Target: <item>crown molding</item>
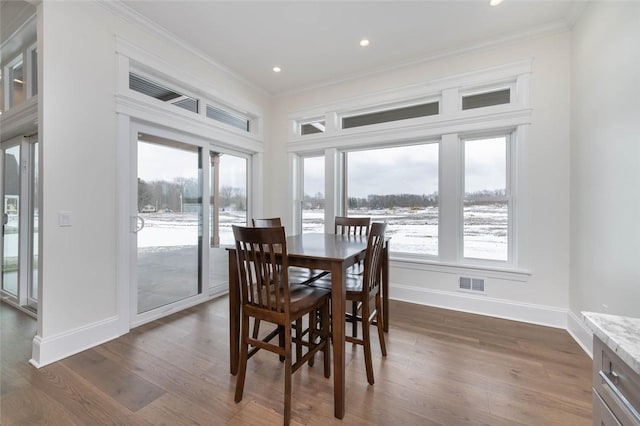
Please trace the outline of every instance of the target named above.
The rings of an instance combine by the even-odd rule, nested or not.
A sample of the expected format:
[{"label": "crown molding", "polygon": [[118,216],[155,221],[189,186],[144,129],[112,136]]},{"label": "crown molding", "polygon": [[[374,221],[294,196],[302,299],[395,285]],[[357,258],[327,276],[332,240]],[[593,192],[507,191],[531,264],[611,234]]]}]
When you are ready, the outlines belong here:
[{"label": "crown molding", "polygon": [[217,69],[266,97],[271,98],[272,94],[223,65],[201,51],[192,46],[172,33],[167,29],[142,15],[131,8],[122,0],[116,0],[112,1],[96,1],[96,3],[118,16],[146,30],[152,34],[160,37],[174,44],[181,49],[187,51]]},{"label": "crown molding", "polygon": [[566,21],[569,28],[573,29],[573,28],[577,22],[581,17],[588,6],[588,2],[576,2],[574,1],[571,5],[567,14]]}]

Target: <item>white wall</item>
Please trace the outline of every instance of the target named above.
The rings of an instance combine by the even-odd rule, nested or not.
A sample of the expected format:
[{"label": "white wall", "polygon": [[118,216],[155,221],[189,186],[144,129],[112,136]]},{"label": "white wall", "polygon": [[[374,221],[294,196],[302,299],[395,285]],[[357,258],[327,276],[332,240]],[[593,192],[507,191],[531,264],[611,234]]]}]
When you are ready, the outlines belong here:
[{"label": "white wall", "polygon": [[570,292],[571,311],[578,318],[582,310],[640,317],[640,83],[640,51],[637,44],[640,39],[640,3],[632,2],[591,3],[579,20],[572,33],[571,160],[571,280]]},{"label": "white wall", "polygon": [[[287,167],[287,116],[289,112],[305,109],[340,100],[500,65],[525,59],[534,58],[530,85],[532,121],[528,134],[524,166],[529,176],[528,195],[527,233],[525,241],[526,259],[521,266],[533,273],[526,282],[489,278],[486,283],[487,295],[473,298],[456,291],[458,275],[440,271],[425,271],[423,266],[411,269],[405,264],[392,262],[391,279],[391,296],[418,302],[443,306],[564,327],[569,303],[569,169],[570,35],[568,31],[526,41],[514,42],[496,47],[444,58],[305,92],[278,98],[275,103],[273,130],[267,155],[271,162],[271,171],[267,188],[286,185],[289,171]],[[289,217],[288,194],[282,190],[274,190],[266,197],[266,215]]]},{"label": "white wall", "polygon": [[[220,84],[220,91],[263,107],[267,104],[264,96],[187,51],[145,30],[134,21],[122,18],[108,8],[95,2],[44,2],[41,6],[40,55],[44,70],[40,95],[43,193],[41,225],[42,240],[39,330],[34,342],[33,364],[42,365],[117,335],[117,225],[116,221],[118,198],[116,169],[117,127],[115,105],[117,66],[115,48],[117,35],[171,63],[178,64],[191,75]],[[72,212],[72,227],[58,227],[58,215],[60,211]]]}]

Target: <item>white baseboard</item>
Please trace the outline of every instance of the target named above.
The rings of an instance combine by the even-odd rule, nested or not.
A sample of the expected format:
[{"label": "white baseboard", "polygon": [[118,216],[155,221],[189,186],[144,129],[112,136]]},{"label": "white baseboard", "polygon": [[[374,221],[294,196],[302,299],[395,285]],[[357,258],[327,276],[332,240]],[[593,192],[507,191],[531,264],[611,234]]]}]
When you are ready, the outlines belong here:
[{"label": "white baseboard", "polygon": [[577,315],[571,311],[569,311],[567,317],[567,331],[589,356],[593,359],[593,333]]},{"label": "white baseboard", "polygon": [[492,298],[461,292],[451,292],[400,285],[392,285],[390,295],[392,299],[448,309],[524,322],[558,328],[566,329],[568,310],[551,306],[537,305]]},{"label": "white baseboard", "polygon": [[225,282],[218,284],[209,287],[209,297],[210,299],[214,299],[223,295],[227,294],[229,290],[229,285]]},{"label": "white baseboard", "polygon": [[62,359],[111,340],[119,336],[118,317],[116,316],[49,337],[43,338],[38,335],[35,336],[32,345],[32,358],[28,361],[37,368],[42,367]]}]

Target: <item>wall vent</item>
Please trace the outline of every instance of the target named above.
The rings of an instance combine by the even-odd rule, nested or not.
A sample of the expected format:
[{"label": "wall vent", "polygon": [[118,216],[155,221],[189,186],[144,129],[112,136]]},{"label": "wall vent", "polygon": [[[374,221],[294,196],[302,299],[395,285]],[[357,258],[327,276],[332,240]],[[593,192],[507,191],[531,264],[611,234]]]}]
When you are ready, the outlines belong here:
[{"label": "wall vent", "polygon": [[471,290],[472,286],[471,288],[472,283],[471,282],[471,278],[467,277],[459,277],[459,288],[463,290]]},{"label": "wall vent", "polygon": [[471,283],[471,288],[473,291],[477,291],[484,292],[485,290],[484,279],[478,278],[472,278]]},{"label": "wall vent", "polygon": [[463,277],[459,277],[459,288],[460,290],[480,292],[485,292],[485,284],[484,279],[480,278]]}]

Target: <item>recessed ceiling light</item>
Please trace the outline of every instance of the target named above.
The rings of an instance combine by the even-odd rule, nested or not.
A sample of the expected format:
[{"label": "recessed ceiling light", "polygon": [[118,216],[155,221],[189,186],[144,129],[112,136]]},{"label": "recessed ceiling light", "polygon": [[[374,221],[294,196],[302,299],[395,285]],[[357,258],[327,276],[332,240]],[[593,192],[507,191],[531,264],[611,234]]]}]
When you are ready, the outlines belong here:
[{"label": "recessed ceiling light", "polygon": [[492,6],[496,6],[502,3],[504,1],[502,0],[490,0],[490,5]]},{"label": "recessed ceiling light", "polygon": [[282,69],[278,66],[274,66],[273,68],[273,72],[278,73],[282,71]]},{"label": "recessed ceiling light", "polygon": [[370,41],[367,39],[362,39],[359,43],[361,47],[366,47],[370,45]]}]

